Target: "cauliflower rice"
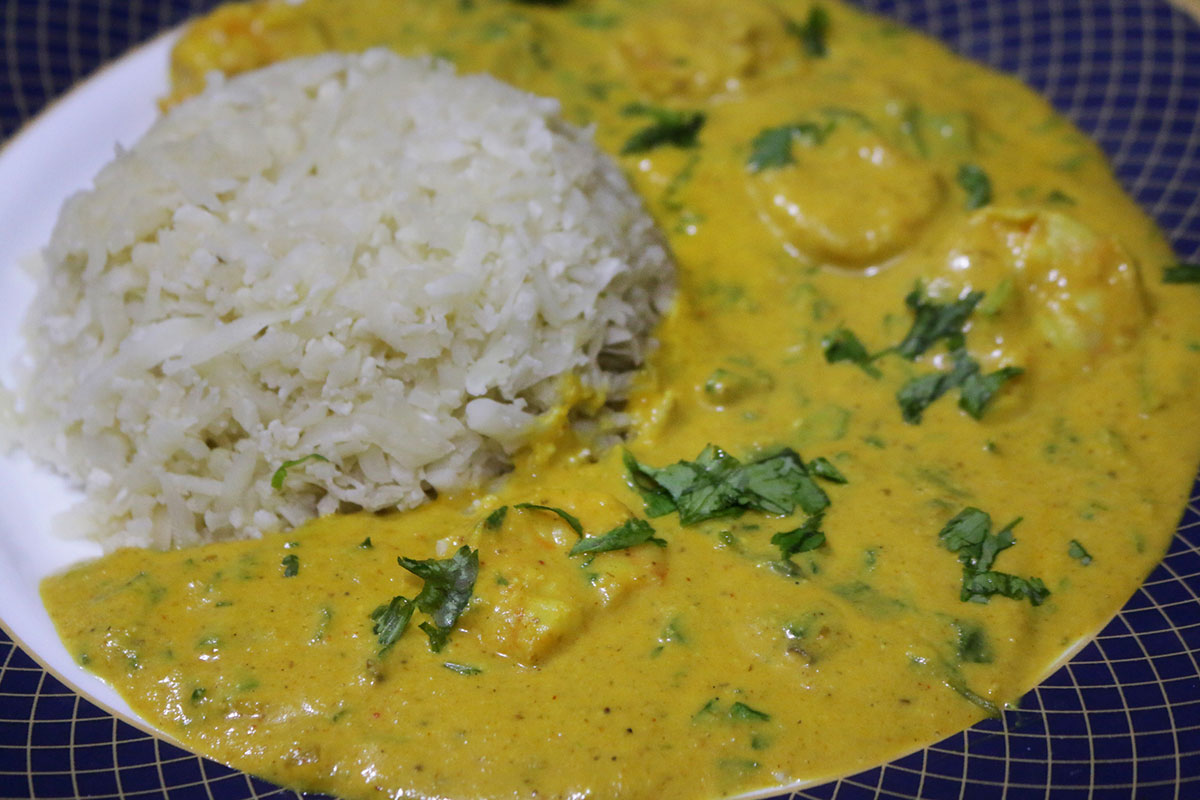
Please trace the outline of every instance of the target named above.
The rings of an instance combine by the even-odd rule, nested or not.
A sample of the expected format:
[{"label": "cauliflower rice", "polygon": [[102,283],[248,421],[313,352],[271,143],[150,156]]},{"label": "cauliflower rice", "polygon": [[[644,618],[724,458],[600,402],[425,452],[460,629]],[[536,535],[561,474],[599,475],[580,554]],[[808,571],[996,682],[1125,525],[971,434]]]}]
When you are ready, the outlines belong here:
[{"label": "cauliflower rice", "polygon": [[[430,489],[447,490],[496,475],[528,436],[535,418],[558,402],[563,376],[571,374],[610,397],[620,397],[645,353],[650,330],[670,297],[672,267],[664,243],[619,169],[592,144],[590,134],[560,120],[557,101],[526,94],[487,76],[458,77],[447,64],[376,51],[293,60],[222,82],[170,111],[136,144],[100,172],[91,188],[67,200],[37,271],[38,291],[26,323],[27,352],[18,368],[15,416],[19,446],[82,486],[87,500],[69,517],[72,533],[93,536],[108,549],[126,545],[163,547],[258,535],[337,510],[407,508],[422,503]],[[271,482],[281,466],[299,459],[278,489]]]}]

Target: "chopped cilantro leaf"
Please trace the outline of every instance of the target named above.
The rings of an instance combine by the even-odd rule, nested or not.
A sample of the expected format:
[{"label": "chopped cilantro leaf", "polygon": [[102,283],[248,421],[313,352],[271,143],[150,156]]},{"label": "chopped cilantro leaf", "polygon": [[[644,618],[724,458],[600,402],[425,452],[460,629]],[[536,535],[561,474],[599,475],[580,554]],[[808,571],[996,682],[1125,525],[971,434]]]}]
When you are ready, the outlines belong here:
[{"label": "chopped cilantro leaf", "polygon": [[729,715],[730,719],[741,721],[769,721],[771,718],[769,714],[755,709],[739,701],[732,704],[730,708]]},{"label": "chopped cilantro leaf", "polygon": [[872,355],[851,331],[840,328],[827,335],[822,342],[827,362],[852,361],[874,377],[881,377],[872,362],[891,351],[913,362],[940,341],[944,341],[953,359],[951,370],[915,376],[901,386],[896,395],[903,419],[910,424],[919,424],[924,412],[932,403],[953,389],[960,389],[959,407],[976,419],[980,419],[999,391],[1009,380],[1022,374],[1024,370],[1015,366],[1007,366],[990,373],[983,373],[979,364],[966,351],[964,328],[969,317],[984,298],[984,292],[972,291],[947,304],[925,297],[922,285],[918,284],[905,298],[905,304],[913,314],[913,321],[903,340],[896,346]]},{"label": "chopped cilantro leaf", "polygon": [[194,705],[203,700],[207,693],[206,689],[202,687],[195,688],[191,695],[191,703]]},{"label": "chopped cilantro leaf", "polygon": [[944,394],[954,388],[960,389],[959,407],[976,419],[981,419],[988,406],[1006,382],[1024,372],[1022,368],[1010,366],[985,374],[981,372],[978,363],[968,356],[965,349],[960,348],[953,352],[953,366],[950,371],[927,374],[910,380],[896,394],[904,420],[912,425],[920,423],[924,410]]},{"label": "chopped cilantro leaf", "polygon": [[373,544],[370,537],[368,536],[357,546],[361,549],[373,549]]},{"label": "chopped cilantro leaf", "polygon": [[288,470],[311,460],[326,462],[329,460],[317,453],[313,453],[298,459],[286,461],[276,470],[271,479],[271,485],[274,490],[281,490],[287,478]]},{"label": "chopped cilantro leaf", "polygon": [[427,635],[431,651],[435,653],[440,652],[444,647],[448,640],[452,628],[442,628],[427,621],[420,623],[419,628]]},{"label": "chopped cilantro leaf", "polygon": [[967,507],[962,510],[945,525],[939,534],[939,538],[944,547],[954,552],[975,552],[990,532],[991,522],[990,515],[977,508]]},{"label": "chopped cilantro leaf", "polygon": [[768,513],[785,515],[791,513],[798,504],[807,514],[817,514],[829,506],[829,498],[813,479],[798,453],[788,448],[777,453],[742,466],[730,474],[730,483],[738,487],[740,494],[740,502],[748,508]]},{"label": "chopped cilantro leaf", "polygon": [[560,508],[542,505],[527,503],[520,503],[513,506],[516,509],[525,510],[529,509],[538,510],[542,510],[554,513],[564,520],[578,536],[584,536],[583,528],[578,518]]},{"label": "chopped cilantro leaf", "polygon": [[421,628],[428,634],[433,652],[438,652],[444,645],[458,618],[465,609],[472,595],[479,568],[478,551],[463,545],[450,559],[415,560],[403,557],[397,559],[399,565],[425,581],[423,588],[412,602],[418,608],[432,618],[432,623],[422,623]]},{"label": "chopped cilantro leaf", "polygon": [[993,659],[993,653],[984,630],[980,625],[970,622],[958,620],[953,623],[957,633],[957,654],[960,662],[977,663],[990,663]]},{"label": "chopped cilantro leaf", "polygon": [[1010,379],[1023,374],[1024,369],[1013,366],[1008,366],[987,374],[982,373],[976,370],[967,375],[961,385],[960,407],[976,419],[981,419],[985,410],[1001,387]]},{"label": "chopped cilantro leaf", "polygon": [[676,510],[676,505],[670,493],[664,489],[654,476],[656,471],[652,468],[641,466],[630,452],[623,452],[623,462],[626,468],[631,487],[641,495],[645,504],[645,512],[652,518],[666,515]]},{"label": "chopped cilantro leaf", "polygon": [[758,172],[768,168],[778,168],[795,162],[791,152],[791,146],[793,133],[791,125],[765,129],[758,134],[752,142],[752,152],[747,162],[751,172]]},{"label": "chopped cilantro leaf", "polygon": [[1052,189],[1046,196],[1046,202],[1068,205],[1076,205],[1074,198],[1058,189]]},{"label": "chopped cilantro leaf", "polygon": [[798,141],[809,146],[819,145],[823,142],[833,125],[822,126],[811,122],[799,122],[761,130],[751,143],[751,154],[748,159],[747,164],[751,172],[759,172],[766,169],[782,167],[794,163],[792,148],[793,143]]},{"label": "chopped cilantro leaf", "polygon": [[905,297],[905,303],[915,316],[912,326],[895,351],[908,360],[914,360],[943,338],[951,350],[962,348],[964,344],[963,325],[985,293],[975,291],[949,303],[941,303],[925,298],[923,287],[919,284]]},{"label": "chopped cilantro leaf", "polygon": [[845,477],[829,460],[824,457],[819,457],[809,462],[808,466],[810,471],[815,475],[831,482],[841,484],[845,484],[849,482]]},{"label": "chopped cilantro leaf", "polygon": [[598,537],[585,537],[580,539],[567,554],[571,556],[587,553],[597,553],[629,548],[647,542],[663,547],[667,546],[665,540],[655,537],[653,527],[647,522],[639,518],[631,518],[621,525]]},{"label": "chopped cilantro leaf", "polygon": [[485,527],[490,530],[497,530],[502,526],[508,510],[508,506],[506,505],[498,508],[491,512],[487,517],[484,522]]},{"label": "chopped cilantro leaf", "polygon": [[683,148],[696,147],[698,134],[706,120],[706,114],[701,111],[681,111],[663,108],[641,103],[634,103],[625,107],[621,112],[626,116],[646,116],[651,118],[651,124],[635,132],[625,143],[621,150],[621,155],[638,154],[666,145]]},{"label": "chopped cilantro leaf", "polygon": [[681,524],[689,525],[709,519],[740,514],[747,510],[783,515],[791,514],[798,504],[808,514],[818,513],[828,506],[829,498],[816,483],[798,454],[789,449],[743,464],[716,446],[708,445],[693,462],[682,461],[664,468],[655,468],[641,464],[628,452],[624,459],[633,486],[646,501],[649,516],[660,516],[673,510],[678,511]]},{"label": "chopped cilantro leaf", "polygon": [[984,170],[976,164],[968,163],[961,166],[956,177],[958,184],[966,192],[965,209],[974,210],[982,207],[990,203],[992,198],[992,188],[990,179]]},{"label": "chopped cilantro leaf", "polygon": [[444,662],[443,666],[448,669],[461,675],[474,675],[481,674],[483,670],[477,667],[453,662]]},{"label": "chopped cilantro leaf", "polygon": [[959,676],[943,680],[943,684],[957,693],[964,699],[981,708],[993,719],[999,719],[1001,715],[1000,709],[989,699],[971,690]]},{"label": "chopped cilantro leaf", "polygon": [[1164,268],[1163,279],[1163,283],[1200,283],[1200,263],[1181,263],[1183,262]]},{"label": "chopped cilantro leaf", "polygon": [[799,527],[792,530],[774,534],[771,539],[771,544],[776,545],[780,548],[781,556],[784,560],[788,560],[793,555],[797,553],[812,551],[824,544],[826,540],[825,535],[820,528],[823,518],[823,513],[818,513],[810,517]]},{"label": "chopped cilantro leaf", "polygon": [[377,635],[380,655],[386,653],[403,634],[409,623],[415,607],[413,601],[403,596],[395,596],[388,604],[379,606],[369,616],[375,622],[372,632]]},{"label": "chopped cilantro leaf", "polygon": [[962,594],[962,599],[977,602],[986,603],[991,596],[999,594],[1014,600],[1028,599],[1033,606],[1040,605],[1050,593],[1041,580],[1037,578],[1024,579],[1014,575],[992,571],[964,574]]},{"label": "chopped cilantro leaf", "polygon": [[715,697],[706,702],[693,716],[691,720],[696,721],[701,718],[715,714],[716,711],[719,705],[719,698]]},{"label": "chopped cilantro leaf", "polygon": [[1018,517],[993,537],[991,533],[991,516],[975,507],[967,507],[960,512],[945,525],[939,534],[939,539],[944,547],[958,553],[961,563],[976,570],[985,571],[991,568],[997,554],[1016,543],[1011,532],[1022,519]]},{"label": "chopped cilantro leaf", "polygon": [[298,574],[299,570],[299,557],[294,554],[289,554],[284,557],[280,563],[283,568],[283,577],[292,577]]},{"label": "chopped cilantro leaf", "polygon": [[1089,552],[1076,540],[1070,540],[1068,548],[1068,553],[1070,557],[1075,559],[1085,566],[1092,564],[1093,559]]},{"label": "chopped cilantro leaf", "polygon": [[790,19],[786,21],[786,28],[788,32],[799,39],[806,54],[813,57],[825,57],[828,53],[827,41],[829,25],[829,14],[822,5],[814,5],[810,10],[806,20],[802,23]]},{"label": "chopped cilantro leaf", "polygon": [[1039,578],[1026,579],[991,569],[999,553],[1015,544],[1012,531],[1022,519],[1016,518],[996,534],[991,534],[991,516],[977,508],[968,507],[951,519],[939,533],[939,539],[944,547],[957,553],[964,570],[960,600],[986,603],[991,596],[998,594],[1014,599],[1027,599],[1035,606],[1040,605],[1050,593]]},{"label": "chopped cilantro leaf", "polygon": [[953,388],[960,387],[972,375],[978,372],[978,365],[961,350],[957,352],[953,368],[947,372],[936,372],[914,378],[905,383],[897,393],[897,399],[904,421],[910,424],[920,424],[923,413],[931,404]]},{"label": "chopped cilantro leaf", "polygon": [[822,346],[827,363],[836,363],[842,361],[848,361],[857,365],[872,377],[878,379],[882,373],[871,363],[874,358],[854,333],[848,329],[840,327],[822,338]]}]

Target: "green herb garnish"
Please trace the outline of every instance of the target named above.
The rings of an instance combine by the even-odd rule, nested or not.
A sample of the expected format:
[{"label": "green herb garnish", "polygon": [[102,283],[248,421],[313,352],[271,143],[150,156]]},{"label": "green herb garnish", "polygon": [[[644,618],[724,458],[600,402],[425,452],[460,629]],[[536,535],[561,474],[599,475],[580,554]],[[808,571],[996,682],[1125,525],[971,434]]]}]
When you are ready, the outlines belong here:
[{"label": "green herb garnish", "polygon": [[802,23],[790,19],[786,21],[786,28],[788,32],[798,38],[806,54],[813,57],[826,57],[828,52],[827,41],[829,25],[829,15],[825,8],[819,5],[814,5],[810,10],[806,20]]},{"label": "green herb garnish", "polygon": [[769,721],[771,718],[769,714],[757,710],[739,701],[732,704],[729,713],[729,717],[734,720],[741,721]]},{"label": "green herb garnish", "polygon": [[966,350],[961,348],[953,352],[953,366],[950,371],[927,374],[910,380],[897,392],[897,398],[904,420],[911,424],[919,424],[926,408],[951,389],[961,389],[959,406],[974,418],[979,419],[1000,389],[1008,380],[1022,374],[1024,370],[1017,367],[1005,367],[991,373],[982,373],[978,364],[966,354]]},{"label": "green herb garnish", "polygon": [[829,460],[824,457],[819,457],[807,463],[809,470],[816,476],[834,483],[843,484],[849,483],[846,478]]},{"label": "green herb garnish", "polygon": [[820,527],[824,517],[823,512],[809,517],[801,526],[792,530],[774,534],[770,540],[772,545],[777,545],[780,549],[782,559],[789,560],[792,555],[817,549],[825,543],[826,537]]},{"label": "green herb garnish", "polygon": [[962,165],[957,174],[956,179],[959,185],[966,193],[965,208],[973,211],[990,203],[992,198],[992,188],[990,179],[984,170],[976,164],[968,163]]},{"label": "green herb garnish", "polygon": [[453,662],[444,662],[443,666],[448,669],[461,675],[476,675],[481,674],[483,670],[477,667]]},{"label": "green herb garnish", "polygon": [[316,453],[313,453],[298,459],[286,461],[276,470],[271,479],[271,485],[274,490],[281,490],[287,478],[289,469],[300,465],[306,462],[313,460],[324,462],[328,462],[328,459]]},{"label": "green herb garnish", "polygon": [[1187,283],[1200,283],[1200,263],[1185,263],[1181,262],[1165,268],[1163,274],[1163,282],[1172,284]]},{"label": "green herb garnish", "polygon": [[816,514],[829,506],[829,498],[817,484],[797,453],[789,449],[743,464],[716,446],[708,444],[694,461],[681,461],[662,469],[641,464],[627,450],[624,459],[632,487],[645,499],[647,514],[654,518],[677,510],[682,525],[689,525],[718,517],[738,515],[748,510],[781,515],[791,514],[798,504],[807,514]]},{"label": "green herb garnish", "polygon": [[298,574],[300,562],[298,556],[294,554],[289,554],[284,557],[281,562],[281,566],[284,568],[283,573],[284,578],[293,577]]},{"label": "green herb garnish", "polygon": [[542,505],[527,503],[522,503],[513,505],[513,508],[521,510],[541,510],[550,512],[556,514],[568,524],[576,534],[582,537],[584,533],[580,520],[568,512],[560,508]]},{"label": "green herb garnish", "polygon": [[793,143],[797,141],[809,146],[822,144],[833,125],[822,126],[811,122],[799,122],[776,127],[763,129],[754,139],[751,144],[751,153],[746,164],[751,172],[759,172],[766,169],[783,167],[795,162],[792,150]]},{"label": "green herb garnish", "polygon": [[373,544],[370,536],[367,536],[358,546],[359,549],[373,549]]},{"label": "green herb garnish", "polygon": [[682,148],[690,148],[696,146],[698,133],[706,121],[706,114],[701,111],[680,111],[653,106],[643,103],[633,103],[625,107],[621,112],[626,116],[645,116],[651,118],[652,123],[634,133],[625,143],[621,150],[622,155],[643,153],[661,146],[672,146]]},{"label": "green herb garnish", "polygon": [[878,379],[882,374],[879,369],[872,364],[874,358],[854,333],[846,328],[839,328],[822,338],[822,346],[827,363],[835,363],[843,361],[847,361],[857,365],[872,377]]},{"label": "green herb garnish", "polygon": [[395,596],[388,604],[379,606],[370,614],[370,618],[375,622],[372,632],[377,635],[380,648],[378,652],[381,656],[389,650],[402,635],[408,626],[414,610],[414,605],[412,601],[404,596]]},{"label": "green herb garnish", "polygon": [[1024,373],[1023,368],[1012,366],[1003,367],[991,373],[982,373],[976,364],[976,369],[968,374],[961,384],[959,407],[976,419],[981,419],[985,411],[995,396],[1007,381]]},{"label": "green herb garnish", "polygon": [[441,651],[458,618],[465,609],[472,595],[479,568],[478,551],[463,545],[450,559],[415,560],[403,557],[397,559],[399,565],[425,581],[423,588],[411,603],[432,618],[432,623],[422,623],[421,628],[429,637],[431,648],[434,652]]},{"label": "green herb garnish", "polygon": [[1012,531],[1022,520],[1018,517],[994,535],[991,531],[991,516],[976,508],[968,507],[951,519],[939,533],[939,539],[944,547],[957,553],[964,570],[960,600],[986,603],[992,595],[999,594],[1014,599],[1028,599],[1034,607],[1039,605],[1051,594],[1040,578],[1026,579],[991,569],[999,553],[1015,544]]},{"label": "green herb garnish", "polygon": [[957,633],[957,655],[960,662],[977,663],[991,663],[993,659],[993,653],[984,630],[980,625],[970,622],[958,620],[953,623]]},{"label": "green herb garnish", "polygon": [[904,420],[911,424],[919,424],[925,409],[952,389],[961,389],[959,407],[979,420],[1005,383],[1024,372],[1020,367],[1008,366],[986,374],[966,350],[964,328],[969,317],[984,298],[984,292],[968,292],[955,300],[943,303],[926,297],[920,283],[905,297],[905,304],[913,315],[913,321],[903,340],[894,347],[872,355],[852,331],[840,327],[822,340],[827,362],[849,361],[857,364],[874,377],[881,375],[871,362],[891,352],[914,361],[939,342],[944,342],[952,357],[951,370],[916,376],[908,381],[897,391],[896,398]]},{"label": "green herb garnish", "polygon": [[923,288],[919,283],[905,298],[905,303],[914,315],[913,323],[905,337],[895,349],[898,354],[911,361],[923,354],[937,342],[944,339],[951,350],[963,347],[964,343],[963,327],[967,319],[984,296],[984,292],[970,292],[958,299],[948,303],[940,303],[925,297]]},{"label": "green herb garnish", "polygon": [[1072,539],[1068,546],[1068,553],[1070,557],[1080,562],[1080,564],[1086,566],[1091,564],[1093,559],[1089,552],[1076,540]]},{"label": "green herb garnish", "polygon": [[1041,579],[1035,578],[1024,579],[1014,575],[992,571],[964,575],[963,588],[962,592],[964,599],[976,602],[986,603],[990,596],[998,594],[1015,600],[1028,599],[1034,607],[1040,605],[1050,593]]},{"label": "green herb garnish", "polygon": [[491,512],[486,518],[483,525],[490,530],[497,530],[502,526],[508,510],[508,506],[506,505],[498,508]]},{"label": "green herb garnish", "polygon": [[598,537],[585,537],[580,539],[567,554],[571,556],[589,553],[597,553],[629,548],[647,542],[662,547],[666,547],[666,541],[654,536],[655,531],[649,523],[639,518],[631,518],[621,525]]}]

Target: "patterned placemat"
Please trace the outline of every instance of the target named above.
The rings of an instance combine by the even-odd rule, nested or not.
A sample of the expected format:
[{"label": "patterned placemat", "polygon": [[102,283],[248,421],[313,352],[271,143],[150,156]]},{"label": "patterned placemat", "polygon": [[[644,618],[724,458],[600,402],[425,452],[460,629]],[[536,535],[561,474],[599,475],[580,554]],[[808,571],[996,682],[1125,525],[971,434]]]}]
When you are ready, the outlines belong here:
[{"label": "patterned placemat", "polygon": [[[893,763],[793,795],[816,800],[1050,798],[1119,798],[1193,800],[1200,794],[1200,498],[1195,490],[1167,558],[1100,636],[999,720],[990,720]],[[958,0],[865,0],[859,4],[940,37],[961,53],[1016,74],[1043,93],[1103,146],[1125,186],[1164,228],[1182,260],[1200,261],[1200,25],[1162,0]],[[152,798],[225,800],[295,798],[295,794],[180,750],[108,715],[49,676],[0,631],[0,798]],[[213,5],[205,0],[4,0],[0,22],[0,138],[5,138],[81,79],[135,45]]]}]

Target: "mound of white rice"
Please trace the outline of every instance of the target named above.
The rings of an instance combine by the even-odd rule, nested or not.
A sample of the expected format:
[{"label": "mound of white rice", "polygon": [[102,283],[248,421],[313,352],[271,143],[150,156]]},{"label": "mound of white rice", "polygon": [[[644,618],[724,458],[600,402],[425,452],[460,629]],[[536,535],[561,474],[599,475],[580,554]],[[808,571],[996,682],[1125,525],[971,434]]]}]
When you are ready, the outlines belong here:
[{"label": "mound of white rice", "polygon": [[[558,102],[526,94],[486,76],[458,77],[444,64],[373,52],[295,60],[214,85],[164,116],[142,140],[99,173],[93,187],[67,201],[43,258],[38,293],[27,323],[28,350],[16,396],[20,446],[82,485],[88,498],[71,523],[107,546],[177,546],[286,528],[332,510],[406,508],[422,502],[429,491],[450,489],[498,473],[529,433],[535,416],[556,404],[562,376],[570,373],[611,396],[620,396],[670,293],[671,263],[662,241],[624,177],[583,132],[558,118]],[[308,457],[271,486],[281,465]]]}]

